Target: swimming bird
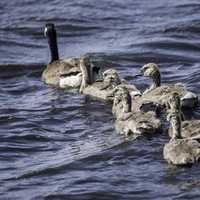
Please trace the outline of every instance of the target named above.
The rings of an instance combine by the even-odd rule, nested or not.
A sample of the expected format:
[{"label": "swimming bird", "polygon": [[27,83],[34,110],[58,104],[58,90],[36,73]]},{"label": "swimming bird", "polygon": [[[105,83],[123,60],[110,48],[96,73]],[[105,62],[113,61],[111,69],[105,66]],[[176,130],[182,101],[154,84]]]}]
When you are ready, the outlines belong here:
[{"label": "swimming bird", "polygon": [[116,119],[115,123],[117,132],[126,136],[130,135],[139,136],[143,134],[150,134],[155,133],[159,131],[161,126],[160,120],[157,118],[155,113],[151,111],[149,112],[141,112],[143,111],[132,112],[131,107],[132,107],[132,103],[131,96],[128,90],[125,86],[117,86],[116,90],[115,88],[113,107],[112,108],[112,112],[114,116]]},{"label": "swimming bird", "polygon": [[168,163],[176,165],[190,165],[198,161],[200,157],[200,143],[196,140],[191,137],[183,137],[182,133],[181,116],[181,107],[179,95],[178,93],[173,93],[169,99],[168,101],[168,105],[167,118],[170,123],[169,134],[171,138],[169,142],[164,145],[163,154],[164,158]]},{"label": "swimming bird", "polygon": [[198,102],[198,96],[194,93],[190,91],[187,90],[184,85],[180,84],[168,85],[162,85],[161,87],[161,75],[158,67],[159,66],[154,63],[148,63],[143,66],[140,71],[141,71],[142,75],[147,77],[151,77],[153,81],[152,85],[147,89],[144,92],[142,96],[145,101],[150,102],[151,102],[159,107],[165,107],[165,105],[170,95],[175,92],[180,96],[181,104],[182,107],[189,107],[191,108],[196,106]]},{"label": "swimming bird", "polygon": [[[196,119],[190,120],[185,120],[185,118],[181,110],[180,99],[177,93],[173,93],[175,94],[172,94],[171,98],[169,98],[167,105],[167,119],[168,121],[176,119],[175,120],[176,121],[171,123],[173,123],[173,126],[170,126],[168,133],[169,133],[170,138],[173,138],[175,134],[176,135],[180,138],[187,138],[191,139],[200,140],[200,120]],[[180,135],[180,137],[178,133],[179,131]],[[181,131],[179,130],[180,128],[181,130]],[[177,122],[179,123],[174,123]],[[176,118],[175,117],[176,115]],[[176,127],[177,126],[179,127]],[[178,132],[177,131],[178,130]]]},{"label": "swimming bird", "polygon": [[200,155],[200,143],[195,140],[181,139],[172,139],[167,143],[165,144],[163,152],[164,158],[169,164],[171,164],[179,166],[187,165],[191,165],[199,161]]},{"label": "swimming bird", "polygon": [[[82,83],[82,78],[83,74],[80,61],[80,58],[75,58],[59,59],[59,55],[57,43],[57,37],[56,30],[54,24],[45,24],[44,34],[48,39],[51,55],[51,61],[43,72],[42,75],[42,79],[45,83],[56,86],[62,88],[80,88]],[[84,58],[84,62],[87,68],[89,74],[93,72],[95,67],[91,65],[89,59]]]},{"label": "swimming bird", "polygon": [[92,84],[88,84],[88,86],[83,90],[83,94],[93,97],[93,98],[101,100],[105,102],[113,102],[115,88],[119,85],[121,85],[125,86],[128,90],[136,95],[136,94],[141,95],[140,91],[133,85],[127,83],[121,79],[116,69],[112,68],[109,68],[103,72],[103,79],[99,81],[93,82]]}]

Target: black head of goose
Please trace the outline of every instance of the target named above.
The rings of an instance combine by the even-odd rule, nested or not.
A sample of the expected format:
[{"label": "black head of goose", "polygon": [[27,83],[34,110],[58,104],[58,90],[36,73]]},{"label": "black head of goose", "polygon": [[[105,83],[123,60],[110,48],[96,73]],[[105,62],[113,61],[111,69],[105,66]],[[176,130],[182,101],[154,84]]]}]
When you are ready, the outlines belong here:
[{"label": "black head of goose", "polygon": [[139,136],[143,134],[149,134],[158,132],[160,129],[161,124],[159,119],[155,117],[157,115],[153,112],[141,112],[143,111],[132,112],[131,107],[132,107],[132,103],[131,96],[127,88],[119,85],[115,90],[114,96],[114,100],[113,104],[112,111],[116,119],[115,123],[117,132],[126,136],[130,135]]},{"label": "black head of goose", "polygon": [[180,96],[181,102],[181,106],[184,107],[194,107],[197,105],[198,101],[198,96],[194,93],[190,91],[187,90],[183,84],[177,83],[179,84],[169,85],[162,85],[161,87],[161,77],[158,65],[157,65],[154,63],[147,63],[149,64],[145,64],[141,69],[141,72],[143,76],[149,77],[152,78],[153,82],[151,86],[147,89],[144,91],[143,95],[144,99],[146,99],[150,101],[155,102],[159,105],[161,106],[165,106],[167,100],[172,93],[176,92]]},{"label": "black head of goose", "polygon": [[165,160],[167,160],[168,163],[176,165],[190,165],[198,161],[200,157],[200,144],[198,141],[191,138],[184,138],[182,137],[181,112],[180,99],[178,94],[177,93],[173,93],[169,99],[168,102],[168,108],[167,117],[170,123],[169,134],[171,138],[169,142],[165,144],[163,151],[163,155]]}]

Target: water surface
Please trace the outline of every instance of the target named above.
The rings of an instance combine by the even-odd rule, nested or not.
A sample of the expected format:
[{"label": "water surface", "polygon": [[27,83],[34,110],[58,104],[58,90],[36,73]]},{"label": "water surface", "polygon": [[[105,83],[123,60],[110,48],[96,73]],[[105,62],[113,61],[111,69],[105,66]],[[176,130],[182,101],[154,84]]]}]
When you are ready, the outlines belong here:
[{"label": "water surface", "polygon": [[[199,14],[200,4],[198,0],[184,0],[180,1],[168,0],[154,0],[150,1],[140,0],[131,1],[109,0],[94,1],[90,0],[54,0],[50,2],[45,0],[14,0],[10,1],[2,0],[0,4],[0,61],[1,65],[0,82],[0,186],[0,199],[127,199],[178,199],[200,199],[200,183],[199,164],[189,168],[173,168],[164,161],[162,156],[163,146],[169,139],[165,131],[150,138],[140,138],[134,141],[126,141],[116,133],[110,106],[90,99],[73,91],[66,91],[47,86],[41,81],[40,77],[44,66],[38,65],[30,66],[29,63],[49,63],[49,52],[47,42],[43,35],[43,28],[45,23],[55,22],[57,28],[60,56],[64,57],[77,56],[88,52],[96,63],[100,65],[113,66],[117,69],[122,77],[142,88],[147,87],[146,79],[135,76],[142,65],[148,62],[155,62],[159,64],[162,73],[163,83],[170,83],[183,82],[191,90],[200,94],[200,83],[199,79],[200,71],[200,37],[199,33],[200,29]],[[198,107],[190,116],[200,118],[200,111]],[[5,66],[8,64],[18,64],[14,66]]]}]

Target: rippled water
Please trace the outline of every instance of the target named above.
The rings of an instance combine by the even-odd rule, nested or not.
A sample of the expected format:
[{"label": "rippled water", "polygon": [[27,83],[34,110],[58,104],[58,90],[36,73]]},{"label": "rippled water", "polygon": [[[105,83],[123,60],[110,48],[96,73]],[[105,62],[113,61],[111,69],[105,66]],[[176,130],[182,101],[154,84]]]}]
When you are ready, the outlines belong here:
[{"label": "rippled water", "polygon": [[[107,0],[96,1],[88,0],[54,0],[50,2],[46,0],[14,0],[10,1],[2,0],[0,4],[0,61],[1,65],[0,82],[0,186],[0,199],[121,199],[200,199],[200,183],[199,164],[189,168],[172,168],[163,160],[162,151],[164,143],[168,141],[166,131],[151,138],[140,138],[134,141],[126,141],[115,132],[112,114],[109,106],[85,97],[72,91],[65,91],[46,86],[40,79],[44,65],[27,65],[27,63],[49,63],[49,53],[47,42],[42,33],[45,22],[54,22],[57,28],[60,53],[62,57],[78,56],[84,53],[90,53],[94,60],[101,65],[114,66],[119,70],[121,76],[143,89],[147,84],[146,80],[135,76],[139,69],[146,62],[157,62],[162,70],[163,83],[184,82],[191,90],[200,94],[200,63],[200,23],[199,18],[200,2],[196,0],[184,0],[180,1],[168,0],[154,0],[150,1],[140,0],[131,1]],[[196,109],[190,116],[200,118],[200,110]],[[12,66],[6,64],[18,64]]]}]

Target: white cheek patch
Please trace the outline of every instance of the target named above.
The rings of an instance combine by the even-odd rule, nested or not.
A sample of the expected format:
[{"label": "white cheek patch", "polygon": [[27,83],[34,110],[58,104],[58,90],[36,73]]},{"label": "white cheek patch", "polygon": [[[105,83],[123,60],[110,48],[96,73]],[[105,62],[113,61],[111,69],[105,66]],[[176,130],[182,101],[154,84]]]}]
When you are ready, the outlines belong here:
[{"label": "white cheek patch", "polygon": [[79,73],[79,74],[71,76],[65,77],[60,77],[59,86],[62,88],[72,87],[73,88],[79,88],[82,82],[82,73]]},{"label": "white cheek patch", "polygon": [[44,35],[46,38],[47,34],[47,30],[48,32],[47,27],[45,27],[44,31]]}]

